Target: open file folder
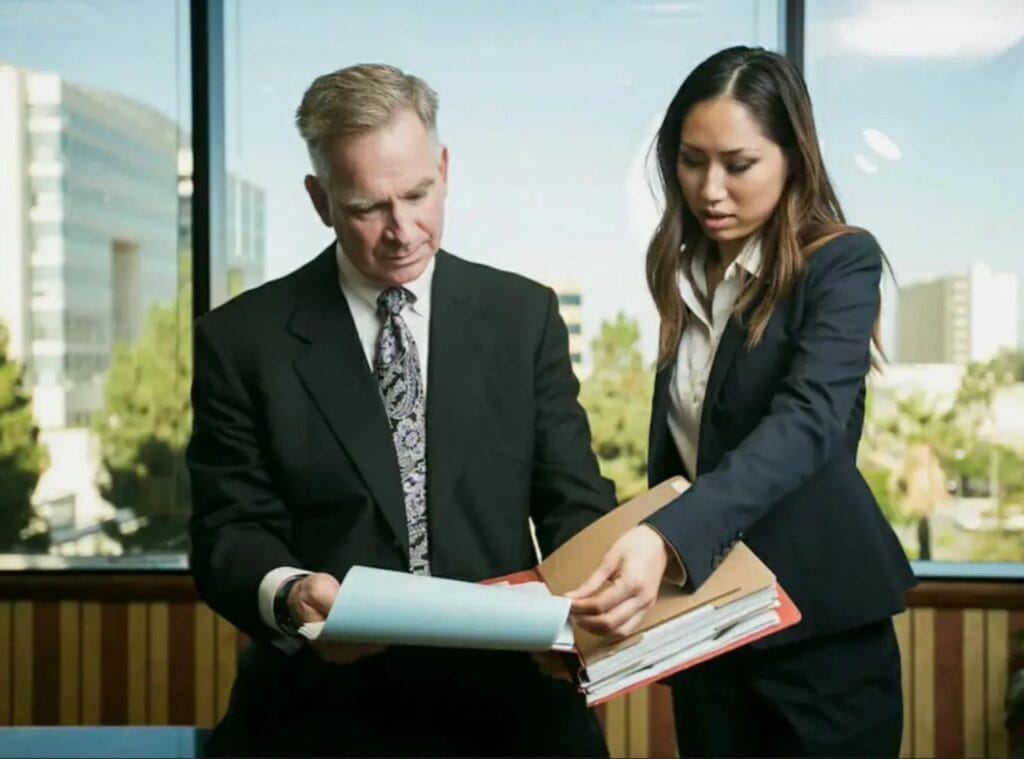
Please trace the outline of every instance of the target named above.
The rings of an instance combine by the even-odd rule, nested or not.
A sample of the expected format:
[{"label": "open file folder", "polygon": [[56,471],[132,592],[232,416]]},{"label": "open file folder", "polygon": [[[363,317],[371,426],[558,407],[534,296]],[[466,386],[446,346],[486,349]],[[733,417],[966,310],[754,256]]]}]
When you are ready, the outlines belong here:
[{"label": "open file folder", "polygon": [[656,601],[648,611],[635,634],[620,641],[595,636],[573,624],[569,616],[570,601],[561,595],[582,584],[618,537],[685,491],[689,483],[677,476],[623,504],[578,533],[535,568],[478,584],[354,566],[344,578],[342,589],[325,622],[303,626],[299,631],[310,639],[322,638],[336,641],[536,651],[547,650],[574,652],[578,658],[577,681],[592,706],[798,623],[801,615],[767,568],[743,543],[739,543],[699,589],[691,593],[664,583]]}]

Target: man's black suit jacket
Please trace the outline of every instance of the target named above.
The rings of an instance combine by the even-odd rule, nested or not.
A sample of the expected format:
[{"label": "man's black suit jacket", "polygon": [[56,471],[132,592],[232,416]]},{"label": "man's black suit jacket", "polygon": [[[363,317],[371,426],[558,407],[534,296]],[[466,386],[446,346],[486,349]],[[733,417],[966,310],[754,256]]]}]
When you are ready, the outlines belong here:
[{"label": "man's black suit jacket", "polygon": [[696,473],[686,472],[668,429],[669,391],[675,360],[669,361],[656,377],[650,432],[649,478],[652,484],[681,473],[695,483],[688,491],[649,520],[672,543],[687,568],[689,585],[700,585],[737,540],[743,539],[773,571],[803,613],[802,623],[754,644],[766,647],[849,629],[884,618],[904,609],[904,591],[914,583],[912,572],[897,539],[856,466],[856,457],[864,419],[865,378],[870,366],[869,340],[878,310],[882,254],[873,236],[860,233],[839,236],[810,255],[798,286],[774,310],[759,345],[747,348],[747,321],[756,301],[741,319],[730,319],[713,361],[703,406]]},{"label": "man's black suit jacket", "polygon": [[[338,279],[334,244],[313,260],[290,275],[246,293],[199,319],[195,327],[194,429],[188,452],[193,498],[191,567],[202,599],[256,641],[257,657],[275,663],[253,666],[252,688],[260,688],[291,666],[267,645],[273,635],[258,613],[258,585],[269,570],[285,565],[330,573],[341,580],[354,564],[407,571],[408,539],[400,479],[387,418]],[[429,531],[432,573],[437,576],[474,581],[532,567],[536,561],[527,519],[532,516],[542,551],[550,551],[614,505],[613,486],[599,474],[568,353],[567,333],[553,291],[523,278],[438,252],[432,287],[426,409]],[[349,681],[371,664],[337,668]],[[452,657],[447,666],[459,669],[459,657],[434,651],[420,658]],[[291,660],[311,659],[305,650]]]}]

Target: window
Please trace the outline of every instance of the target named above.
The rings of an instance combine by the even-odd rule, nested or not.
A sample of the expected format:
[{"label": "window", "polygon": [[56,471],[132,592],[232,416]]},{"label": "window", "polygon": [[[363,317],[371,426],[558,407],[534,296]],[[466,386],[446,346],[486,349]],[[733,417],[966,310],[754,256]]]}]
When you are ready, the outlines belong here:
[{"label": "window", "polygon": [[[190,424],[187,399],[190,359],[188,293],[179,291],[183,247],[179,236],[177,156],[190,131],[187,1],[75,0],[10,0],[0,5],[0,36],[4,40],[0,70],[0,269],[0,318],[5,336],[0,363],[15,362],[23,379],[18,388],[0,378],[0,430],[39,429],[38,441],[26,433],[17,464],[30,477],[0,477],[0,568],[32,567],[35,553],[63,556],[68,566],[127,565],[159,555],[167,566],[183,566],[184,526],[188,511],[180,453]],[[15,466],[11,458],[0,458],[0,470]],[[27,408],[17,396],[22,393],[31,401]]]},{"label": "window", "polygon": [[[1024,562],[1024,364],[1019,282],[1024,272],[1024,206],[1016,189],[1024,169],[1020,139],[1024,126],[1024,10],[1017,0],[955,1],[931,4],[907,0],[833,0],[806,4],[806,72],[829,169],[849,220],[872,231],[888,253],[899,287],[887,287],[883,303],[883,331],[891,365],[873,379],[860,465],[911,557],[926,561],[917,567],[924,574],[1022,573],[1024,564],[974,564],[974,562]],[[925,9],[929,23],[919,23]]]},{"label": "window", "polygon": [[[230,0],[225,4],[227,160],[237,203],[247,185],[256,191],[252,214],[228,214],[232,224],[257,226],[249,239],[236,230],[226,259],[253,261],[253,269],[273,278],[294,270],[325,248],[334,235],[319,222],[300,184],[310,161],[291,118],[304,90],[316,76],[356,62],[387,62],[422,77],[440,94],[439,133],[450,152],[450,184],[443,246],[454,254],[551,284],[572,281],[576,291],[560,293],[562,317],[570,326],[570,358],[583,383],[583,403],[609,408],[592,395],[610,385],[588,387],[587,377],[600,371],[591,342],[612,340],[613,350],[641,352],[645,360],[625,365],[650,365],[655,357],[658,320],[644,282],[644,253],[658,216],[648,184],[646,157],[664,112],[686,73],[708,54],[727,45],[745,43],[780,49],[782,3],[772,0],[668,2],[585,0],[512,0],[477,3],[450,0],[280,4],[269,0]],[[635,440],[596,447],[629,453],[632,477],[617,483],[622,498],[644,487],[645,426],[593,424],[593,428],[636,429]],[[647,415],[642,394],[630,392],[630,409],[616,408],[615,413]],[[629,387],[650,387],[650,381],[623,377]],[[621,311],[627,322],[621,329],[602,329],[617,323]],[[256,283],[245,274],[244,287]]]}]

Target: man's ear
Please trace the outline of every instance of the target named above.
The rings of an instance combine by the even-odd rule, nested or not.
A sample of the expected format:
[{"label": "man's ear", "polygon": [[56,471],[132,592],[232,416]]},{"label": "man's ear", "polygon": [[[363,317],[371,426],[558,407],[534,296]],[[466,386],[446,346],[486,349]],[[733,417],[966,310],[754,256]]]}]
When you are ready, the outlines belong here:
[{"label": "man's ear", "polygon": [[333,227],[331,211],[331,206],[329,197],[318,178],[312,175],[306,175],[304,179],[304,186],[315,210],[325,226]]},{"label": "man's ear", "polygon": [[439,172],[442,179],[447,184],[448,175],[449,153],[447,146],[441,146],[439,165]]}]

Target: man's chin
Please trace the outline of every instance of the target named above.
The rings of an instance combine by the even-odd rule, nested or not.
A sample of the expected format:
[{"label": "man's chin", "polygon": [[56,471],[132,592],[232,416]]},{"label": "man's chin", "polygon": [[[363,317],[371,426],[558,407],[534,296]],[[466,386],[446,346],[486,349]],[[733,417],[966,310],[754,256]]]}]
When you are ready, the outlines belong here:
[{"label": "man's chin", "polygon": [[432,254],[425,256],[411,257],[407,260],[401,259],[387,261],[385,265],[379,267],[381,281],[385,282],[389,286],[402,286],[419,278],[424,272],[433,256]]}]

